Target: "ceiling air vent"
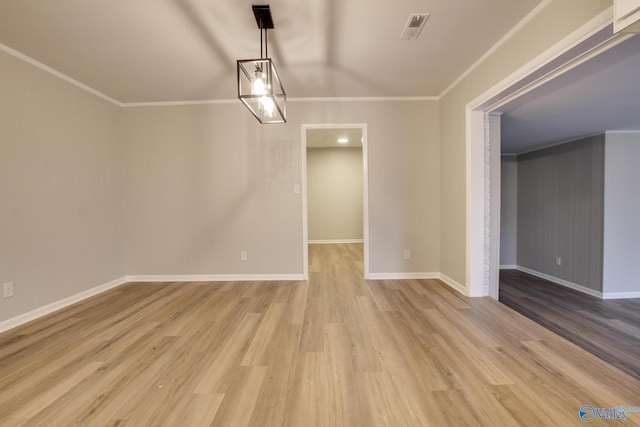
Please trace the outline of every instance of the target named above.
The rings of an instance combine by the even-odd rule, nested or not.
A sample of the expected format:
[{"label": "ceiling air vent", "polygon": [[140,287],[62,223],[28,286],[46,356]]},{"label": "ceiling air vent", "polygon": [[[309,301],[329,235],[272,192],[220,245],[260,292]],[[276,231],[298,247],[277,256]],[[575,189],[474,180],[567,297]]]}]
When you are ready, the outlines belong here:
[{"label": "ceiling air vent", "polygon": [[425,13],[416,13],[410,15],[406,25],[401,35],[401,39],[406,40],[413,40],[417,39],[430,15],[431,14]]}]

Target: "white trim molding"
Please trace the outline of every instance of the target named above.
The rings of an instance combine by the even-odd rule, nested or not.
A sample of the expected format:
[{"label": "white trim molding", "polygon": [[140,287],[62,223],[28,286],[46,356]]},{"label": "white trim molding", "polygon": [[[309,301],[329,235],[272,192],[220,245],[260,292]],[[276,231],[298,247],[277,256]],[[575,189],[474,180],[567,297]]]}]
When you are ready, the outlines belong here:
[{"label": "white trim molding", "polygon": [[640,291],[632,291],[630,292],[604,292],[602,298],[605,299],[631,299],[640,298]]},{"label": "white trim molding", "polygon": [[464,286],[446,275],[438,272],[413,272],[411,273],[370,273],[368,280],[439,280],[449,287],[461,294],[466,296],[466,290]]},{"label": "white trim molding", "polygon": [[467,291],[466,287],[448,276],[446,274],[440,273],[439,272],[438,279],[440,280],[447,285],[456,291],[463,295],[464,295],[468,296],[466,291]]},{"label": "white trim molding", "polygon": [[610,130],[603,132],[606,134],[635,134],[640,133],[640,129],[636,129],[638,130]]},{"label": "white trim molding", "polygon": [[344,244],[363,243],[365,239],[337,239],[335,240],[309,240],[308,243],[311,244]]},{"label": "white trim molding", "polygon": [[465,295],[472,297],[486,296],[484,282],[484,272],[486,255],[485,236],[485,198],[490,189],[486,187],[485,174],[485,111],[471,109],[466,107],[466,198],[467,202],[466,217],[466,290]]},{"label": "white trim molding", "polygon": [[[417,96],[415,97],[320,97],[298,98],[287,98],[287,102],[294,103],[317,102],[409,102],[436,102],[441,99],[436,96]],[[234,104],[240,101],[236,98],[232,99],[210,99],[198,100],[176,101],[137,102],[120,103],[120,106],[127,108],[152,107],[161,107],[180,106],[199,105]]]},{"label": "white trim molding", "polygon": [[0,50],[12,56],[29,64],[63,80],[77,87],[117,106],[121,107],[124,105],[116,100],[89,86],[76,80],[71,77],[52,68],[28,56],[5,45],[0,42]]},{"label": "white trim molding", "polygon": [[516,266],[516,270],[541,278],[570,289],[598,298],[603,299],[603,293],[599,291],[559,278],[521,266]]},{"label": "white trim molding", "polygon": [[551,0],[543,0],[530,12],[498,41],[464,72],[437,97],[441,99],[477,68],[489,57],[503,45],[513,37],[528,23],[532,20],[551,3]]},{"label": "white trim molding", "polygon": [[0,322],[0,333],[32,321],[81,301],[102,293],[122,285],[128,282],[128,277],[122,277],[79,293],[22,314],[7,320]]},{"label": "white trim molding", "polygon": [[121,107],[125,108],[152,107],[165,107],[180,106],[203,105],[230,104],[240,103],[236,97],[235,99],[222,99],[200,100],[178,101],[167,101],[145,102],[135,102],[123,103]]},{"label": "white trim molding", "polygon": [[412,102],[423,101],[439,101],[441,97],[435,96],[421,96],[399,97],[393,97],[388,97],[319,97],[297,98],[287,98],[287,102],[383,102],[406,101]]},{"label": "white trim molding", "polygon": [[370,273],[368,279],[369,280],[399,280],[422,279],[440,279],[440,273],[418,272],[410,272],[408,273]]},{"label": "white trim molding", "polygon": [[300,281],[304,280],[302,274],[223,274],[219,275],[131,275],[126,277],[127,282],[136,283],[149,283],[172,282],[233,282],[256,281]]},{"label": "white trim molding", "polygon": [[[125,108],[156,107],[186,106],[195,105],[235,104],[239,102],[237,98],[229,99],[211,99],[176,101],[129,102],[121,102],[75,79],[32,58],[6,45],[0,43],[0,51],[8,54],[65,81],[114,105]],[[420,102],[429,101],[427,102],[439,101],[441,97],[435,96],[399,96],[377,97],[368,97],[319,97],[297,98],[288,98],[288,102],[392,102],[397,101]]]},{"label": "white trim molding", "polygon": [[[613,13],[610,7],[571,33],[491,87],[466,105],[473,110],[494,111],[506,102],[519,96],[562,74],[587,59],[611,46],[624,40],[623,36],[610,36],[608,29],[611,25]],[[581,48],[585,51],[580,54],[571,50],[587,40],[591,40]]]}]

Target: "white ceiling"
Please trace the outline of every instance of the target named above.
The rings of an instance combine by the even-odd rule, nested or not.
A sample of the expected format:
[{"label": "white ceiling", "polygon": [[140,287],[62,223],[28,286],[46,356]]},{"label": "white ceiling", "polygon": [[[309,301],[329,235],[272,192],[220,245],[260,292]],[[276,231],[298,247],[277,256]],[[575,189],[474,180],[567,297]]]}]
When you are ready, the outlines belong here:
[{"label": "white ceiling", "polygon": [[[236,98],[236,60],[259,57],[259,32],[251,8],[252,0],[120,0],[102,1],[80,0],[0,0],[0,43],[34,59],[122,103],[186,101]],[[271,0],[270,4],[275,26],[269,33],[269,49],[290,98],[327,97],[421,97],[438,96],[537,5],[540,0]],[[410,13],[431,13],[419,40],[414,41],[399,40]]]},{"label": "white ceiling", "polygon": [[640,36],[636,35],[542,86],[502,107],[502,152],[506,154],[518,154],[561,142],[570,140],[611,130],[640,130]]}]

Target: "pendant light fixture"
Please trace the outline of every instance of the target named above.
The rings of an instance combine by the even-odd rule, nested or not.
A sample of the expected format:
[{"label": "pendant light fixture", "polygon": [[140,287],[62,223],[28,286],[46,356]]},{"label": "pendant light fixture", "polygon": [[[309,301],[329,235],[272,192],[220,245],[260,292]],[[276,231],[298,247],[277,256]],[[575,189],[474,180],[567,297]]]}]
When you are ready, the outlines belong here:
[{"label": "pendant light fixture", "polygon": [[267,30],[274,28],[269,5],[253,5],[252,7],[260,33],[260,59],[237,60],[237,75],[238,97],[258,120],[261,124],[280,123],[286,123],[286,94],[271,58],[268,57],[268,43]]}]

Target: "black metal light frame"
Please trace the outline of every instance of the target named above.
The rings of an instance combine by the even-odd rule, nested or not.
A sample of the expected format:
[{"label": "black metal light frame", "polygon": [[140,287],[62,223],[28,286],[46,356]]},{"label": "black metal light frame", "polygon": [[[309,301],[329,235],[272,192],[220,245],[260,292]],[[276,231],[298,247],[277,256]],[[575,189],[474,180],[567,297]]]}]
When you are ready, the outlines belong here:
[{"label": "black metal light frame", "polygon": [[[286,123],[286,93],[272,60],[268,55],[268,45],[267,30],[274,28],[269,5],[252,5],[257,24],[261,32],[260,47],[260,59],[253,59],[237,60],[237,79],[238,97],[260,123],[264,124],[281,123]],[[264,72],[264,93],[258,94],[252,93],[252,78],[255,72]],[[266,107],[267,105],[271,106],[271,111]]]}]

